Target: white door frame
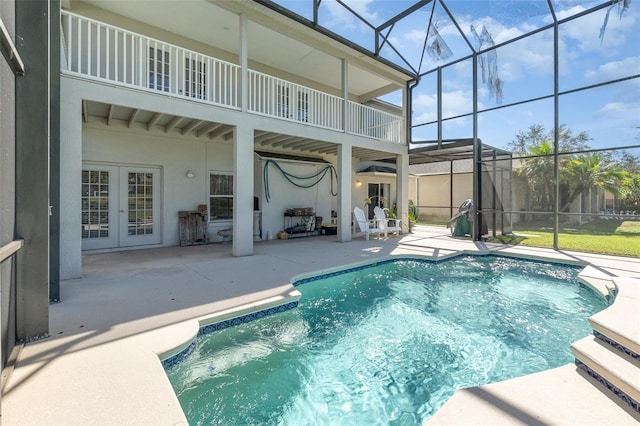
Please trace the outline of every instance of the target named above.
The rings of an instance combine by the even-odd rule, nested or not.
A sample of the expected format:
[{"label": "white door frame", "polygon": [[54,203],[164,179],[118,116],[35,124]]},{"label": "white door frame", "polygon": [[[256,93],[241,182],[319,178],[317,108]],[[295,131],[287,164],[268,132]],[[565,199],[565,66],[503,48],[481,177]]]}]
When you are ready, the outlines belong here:
[{"label": "white door frame", "polygon": [[[82,225],[83,231],[82,250],[111,249],[160,244],[162,240],[161,193],[162,173],[161,167],[117,164],[105,165],[87,162],[82,164],[83,175],[86,171],[103,172],[108,173],[108,183],[99,187],[103,192],[96,192],[94,185],[83,184]],[[92,218],[90,224],[86,224],[88,215]],[[87,194],[89,189],[94,194]],[[95,222],[99,216],[100,222]],[[103,173],[100,177],[105,178]]]}]

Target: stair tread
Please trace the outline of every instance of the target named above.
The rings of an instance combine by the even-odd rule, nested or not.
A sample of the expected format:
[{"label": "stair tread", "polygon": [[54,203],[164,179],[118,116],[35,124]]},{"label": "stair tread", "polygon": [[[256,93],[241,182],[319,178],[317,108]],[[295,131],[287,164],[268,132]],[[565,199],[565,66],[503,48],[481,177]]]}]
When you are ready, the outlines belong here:
[{"label": "stair tread", "polygon": [[610,383],[637,401],[640,401],[640,361],[636,360],[614,347],[592,336],[588,336],[572,344],[571,348],[576,358],[582,362],[605,379]]},{"label": "stair tread", "polygon": [[613,305],[602,311],[591,316],[589,321],[593,329],[621,344],[635,353],[640,354],[640,318],[637,313],[640,312],[640,300],[632,297],[622,297],[618,296]]}]

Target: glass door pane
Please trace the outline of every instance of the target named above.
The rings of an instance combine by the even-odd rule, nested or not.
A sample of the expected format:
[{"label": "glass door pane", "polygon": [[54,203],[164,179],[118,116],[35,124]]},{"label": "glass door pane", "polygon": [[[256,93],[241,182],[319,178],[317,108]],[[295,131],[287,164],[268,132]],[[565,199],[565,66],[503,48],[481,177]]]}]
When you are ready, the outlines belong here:
[{"label": "glass door pane", "polygon": [[152,244],[160,243],[159,201],[158,197],[160,173],[160,169],[134,168],[123,167],[120,172],[121,180],[121,207],[120,212],[121,216],[120,247]]}]

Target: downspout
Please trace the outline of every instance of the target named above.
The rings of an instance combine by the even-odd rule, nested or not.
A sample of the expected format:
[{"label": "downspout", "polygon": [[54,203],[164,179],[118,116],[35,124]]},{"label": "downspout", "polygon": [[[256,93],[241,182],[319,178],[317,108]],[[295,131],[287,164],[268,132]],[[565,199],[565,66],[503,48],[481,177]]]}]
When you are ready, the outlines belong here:
[{"label": "downspout", "polygon": [[407,102],[408,110],[406,114],[406,122],[407,130],[406,128],[407,142],[407,147],[412,141],[412,109],[413,89],[417,87],[420,81],[420,77],[416,75],[416,78],[407,82]]}]

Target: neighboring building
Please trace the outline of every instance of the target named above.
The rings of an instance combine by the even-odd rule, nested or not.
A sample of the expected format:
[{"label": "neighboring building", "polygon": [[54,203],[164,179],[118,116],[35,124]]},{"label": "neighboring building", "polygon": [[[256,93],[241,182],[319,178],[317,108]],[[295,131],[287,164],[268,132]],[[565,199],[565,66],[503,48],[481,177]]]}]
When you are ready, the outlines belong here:
[{"label": "neighboring building", "polygon": [[[67,279],[82,276],[82,253],[98,250],[114,250],[179,245],[179,212],[196,210],[199,205],[207,205],[210,241],[233,240],[230,248],[235,256],[252,255],[254,241],[274,235],[288,225],[282,216],[288,208],[310,208],[328,224],[334,211],[339,241],[351,240],[351,215],[355,200],[356,166],[363,161],[395,158],[399,173],[391,184],[400,213],[406,216],[408,148],[406,104],[396,108],[375,98],[397,91],[405,103],[411,74],[352,45],[348,45],[314,29],[302,20],[291,19],[258,2],[216,0],[164,1],[152,10],[147,2],[90,0],[61,2],[61,89],[60,93],[61,163],[60,278]],[[311,177],[325,172],[317,186]]]}]

